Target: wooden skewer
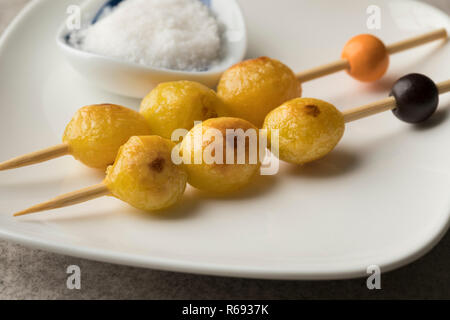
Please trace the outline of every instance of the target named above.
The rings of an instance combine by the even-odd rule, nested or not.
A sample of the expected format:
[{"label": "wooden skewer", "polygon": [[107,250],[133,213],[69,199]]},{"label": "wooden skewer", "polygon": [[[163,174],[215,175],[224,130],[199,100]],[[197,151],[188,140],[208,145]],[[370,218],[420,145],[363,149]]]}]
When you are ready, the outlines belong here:
[{"label": "wooden skewer", "polygon": [[5,170],[17,168],[42,162],[59,157],[69,154],[70,152],[69,146],[66,144],[61,144],[54,146],[38,151],[23,155],[9,160],[4,162],[0,163],[0,171]]},{"label": "wooden skewer", "polygon": [[341,59],[331,63],[310,69],[296,74],[297,79],[301,82],[306,82],[318,78],[334,73],[350,68],[349,62],[345,59]]},{"label": "wooden skewer", "polygon": [[[389,97],[384,99],[368,104],[343,111],[344,119],[346,123],[350,122],[370,116],[376,114],[386,111],[391,110],[396,108],[396,102],[394,97]],[[450,91],[450,80],[449,80],[436,84],[440,95]]]},{"label": "wooden skewer", "polygon": [[436,30],[417,36],[413,37],[409,39],[397,42],[386,46],[387,51],[392,54],[406,50],[412,48],[437,40],[442,39],[447,39],[447,32],[445,28],[441,29]]},{"label": "wooden skewer", "polygon": [[46,210],[50,210],[64,207],[80,203],[111,194],[109,190],[105,184],[101,183],[96,185],[62,195],[37,205],[31,207],[22,211],[15,213],[14,216],[20,216],[32,213],[34,213]]},{"label": "wooden skewer", "polygon": [[394,97],[389,97],[384,99],[368,104],[343,111],[344,119],[346,123],[350,122],[370,116],[376,114],[386,111],[394,109],[396,106],[396,102]]},{"label": "wooden skewer", "polygon": [[450,91],[450,78],[449,80],[442,82],[438,83],[437,86],[440,95],[441,94],[442,94]]},{"label": "wooden skewer", "polygon": [[[399,52],[422,45],[426,43],[440,39],[447,39],[447,32],[445,28],[440,29],[436,30],[417,36],[413,37],[409,39],[397,42],[390,45],[386,46],[387,51],[391,54]],[[331,63],[317,67],[301,72],[297,73],[296,76],[300,82],[304,82],[328,75],[337,72],[350,68],[349,63],[346,59],[340,59]]]}]

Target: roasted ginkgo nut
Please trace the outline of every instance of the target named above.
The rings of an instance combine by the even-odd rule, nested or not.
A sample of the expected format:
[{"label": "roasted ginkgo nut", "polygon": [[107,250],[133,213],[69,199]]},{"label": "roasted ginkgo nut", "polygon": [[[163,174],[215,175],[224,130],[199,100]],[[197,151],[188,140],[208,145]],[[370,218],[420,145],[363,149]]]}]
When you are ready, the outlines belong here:
[{"label": "roasted ginkgo nut", "polygon": [[180,200],[185,190],[187,178],[187,174],[182,164],[177,165],[172,162],[171,154],[175,144],[170,141],[158,136],[136,136],[129,139],[129,141],[121,147],[115,163],[107,168],[107,175],[104,182],[114,196],[128,203],[134,207],[146,211],[153,211],[163,209],[171,206]]},{"label": "roasted ginkgo nut", "polygon": [[343,114],[332,105],[324,101],[310,98],[297,98],[285,103],[268,114],[265,120],[264,129],[267,129],[269,141],[273,144],[272,140],[275,136],[273,130],[278,130],[279,142],[279,156],[281,160],[296,164],[302,164],[322,158],[334,149],[342,137],[345,129]]},{"label": "roasted ginkgo nut", "polygon": [[140,135],[149,135],[151,131],[144,117],[137,112],[122,106],[110,104],[101,104],[99,105],[92,105],[83,107],[77,111],[75,115],[66,127],[63,137],[63,142],[69,145],[70,153],[78,160],[90,167],[103,169],[114,162],[119,149],[131,136]]},{"label": "roasted ginkgo nut", "polygon": [[[181,153],[188,175],[188,182],[196,188],[213,193],[228,193],[239,189],[247,185],[257,173],[260,167],[258,148],[258,129],[248,121],[242,119],[229,117],[223,117],[207,120],[191,129],[181,144]],[[231,135],[228,130],[237,130],[236,134],[243,134],[241,137],[245,144],[242,144],[241,155],[239,155],[239,140],[238,136]],[[233,160],[227,162],[227,154]],[[219,150],[223,151],[219,157]],[[200,160],[196,164],[196,159]],[[207,156],[211,156],[209,160]]]},{"label": "roasted ginkgo nut", "polygon": [[294,98],[301,96],[301,85],[292,70],[281,62],[277,60],[266,57],[258,58],[244,61],[237,64],[225,71],[221,78],[217,88],[218,95],[222,98],[226,105],[228,112],[231,116],[241,118],[249,121],[259,128],[262,126],[265,116],[273,109],[285,102]]},{"label": "roasted ginkgo nut", "polygon": [[141,114],[145,117],[153,133],[165,138],[170,139],[173,132],[177,129],[184,129],[189,130],[194,126],[194,122],[225,115],[225,109],[224,104],[213,90],[199,83],[190,81],[163,82],[150,92],[142,101],[140,110]]}]

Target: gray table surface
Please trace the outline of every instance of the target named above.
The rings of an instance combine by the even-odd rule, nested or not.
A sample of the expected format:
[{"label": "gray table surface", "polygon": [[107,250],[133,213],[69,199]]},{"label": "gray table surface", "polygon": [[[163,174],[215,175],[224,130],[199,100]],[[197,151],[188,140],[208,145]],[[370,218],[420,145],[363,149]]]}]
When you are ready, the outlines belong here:
[{"label": "gray table surface", "polygon": [[[108,264],[70,257],[27,248],[16,244],[0,241],[0,299],[327,299],[366,298],[370,299],[397,298],[415,299],[424,298],[450,299],[450,233],[448,233],[432,251],[419,260],[398,270],[382,275],[382,290],[367,290],[365,279],[333,281],[274,281],[225,278],[158,271]],[[29,0],[0,0],[0,33],[27,2]],[[79,265],[82,272],[82,290],[69,290],[66,286],[66,268],[70,265]],[[450,13],[450,0],[427,0],[431,3]]]}]

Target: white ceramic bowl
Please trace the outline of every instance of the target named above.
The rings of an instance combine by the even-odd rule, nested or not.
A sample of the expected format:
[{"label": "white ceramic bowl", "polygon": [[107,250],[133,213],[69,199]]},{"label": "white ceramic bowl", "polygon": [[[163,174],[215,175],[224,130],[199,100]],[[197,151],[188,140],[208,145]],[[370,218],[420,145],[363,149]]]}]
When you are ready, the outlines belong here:
[{"label": "white ceramic bowl", "polygon": [[[217,83],[222,73],[232,65],[242,60],[245,55],[247,44],[247,37],[244,19],[240,9],[235,0],[210,0],[210,9],[216,16],[219,22],[225,26],[223,39],[224,53],[220,62],[207,71],[196,72],[180,71],[148,67],[137,64],[125,62],[112,58],[79,50],[68,44],[66,38],[69,33],[65,21],[57,33],[57,42],[58,46],[71,65],[90,82],[110,92],[129,97],[142,98],[152,89],[161,82],[181,80],[190,80],[199,82],[213,88]],[[81,5],[82,21],[91,21],[106,0],[88,0]]]}]

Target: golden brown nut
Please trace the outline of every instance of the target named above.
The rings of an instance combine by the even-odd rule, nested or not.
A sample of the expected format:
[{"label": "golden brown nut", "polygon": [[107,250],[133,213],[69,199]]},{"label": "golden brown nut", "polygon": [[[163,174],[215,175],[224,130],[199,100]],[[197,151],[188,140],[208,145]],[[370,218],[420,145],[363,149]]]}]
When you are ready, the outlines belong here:
[{"label": "golden brown nut", "polygon": [[[181,151],[187,172],[189,177],[188,182],[193,186],[199,189],[214,193],[225,193],[234,191],[247,185],[259,170],[260,165],[258,151],[258,129],[249,122],[238,118],[223,117],[208,120],[195,126],[188,134],[183,141],[181,145]],[[227,134],[227,129],[232,131]]]},{"label": "golden brown nut", "polygon": [[277,60],[266,57],[260,57],[260,58],[243,61],[227,70],[222,76],[217,88],[218,94],[224,101],[230,115],[248,120],[258,127],[262,126],[265,117],[269,112],[283,103],[294,98],[301,96],[301,85],[292,70]]},{"label": "golden brown nut", "polygon": [[345,129],[343,114],[332,105],[322,100],[307,98],[297,98],[285,103],[268,114],[265,120],[264,129],[268,130],[269,142],[272,138],[273,130],[278,129],[279,137],[279,151],[280,159],[289,162],[296,164],[301,164],[316,160],[331,152],[338,143],[342,137]]},{"label": "golden brown nut", "polygon": [[111,191],[114,196],[128,203],[136,208],[147,211],[153,211],[169,207],[179,201],[183,194],[186,186],[187,174],[182,165],[175,165],[171,159],[171,154],[172,150],[175,145],[170,141],[157,136],[136,136],[131,138],[126,144],[121,147],[117,158],[114,165],[108,167],[107,172],[107,176],[104,182]]},{"label": "golden brown nut", "polygon": [[63,137],[63,142],[68,144],[72,155],[77,159],[90,167],[103,169],[114,162],[119,149],[131,136],[140,135],[148,135],[151,131],[143,116],[137,112],[119,105],[107,104],[91,105],[79,109],[66,128]]},{"label": "golden brown nut", "polygon": [[223,102],[218,97],[214,91],[199,83],[190,81],[177,81],[171,82],[161,83],[144,98],[141,104],[140,112],[146,119],[153,133],[161,136],[170,140],[173,131],[180,128],[190,130],[194,125],[194,121],[201,121],[223,115],[225,111]]}]

